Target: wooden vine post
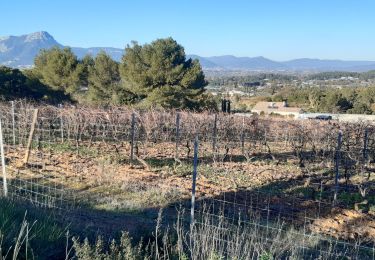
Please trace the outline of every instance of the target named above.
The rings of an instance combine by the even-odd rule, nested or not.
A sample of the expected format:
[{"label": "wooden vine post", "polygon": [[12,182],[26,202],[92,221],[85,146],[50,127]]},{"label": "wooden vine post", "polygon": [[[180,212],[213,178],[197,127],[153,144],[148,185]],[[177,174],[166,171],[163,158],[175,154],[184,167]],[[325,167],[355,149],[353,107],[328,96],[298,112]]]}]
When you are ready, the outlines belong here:
[{"label": "wooden vine post", "polygon": [[24,159],[24,165],[27,165],[29,160],[30,152],[32,144],[33,136],[34,136],[35,128],[37,122],[38,114],[38,109],[34,109],[33,118],[33,119],[29,135],[27,144],[26,151]]}]

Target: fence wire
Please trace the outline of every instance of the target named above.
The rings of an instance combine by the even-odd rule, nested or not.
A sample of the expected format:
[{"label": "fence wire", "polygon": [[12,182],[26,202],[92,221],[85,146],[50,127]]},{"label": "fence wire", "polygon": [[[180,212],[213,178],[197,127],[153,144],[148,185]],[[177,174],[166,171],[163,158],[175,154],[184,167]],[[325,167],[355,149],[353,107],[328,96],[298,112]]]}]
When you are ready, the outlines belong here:
[{"label": "fence wire", "polygon": [[[227,230],[237,230],[231,226],[244,226],[256,231],[268,240],[277,241],[294,227],[304,230],[302,234],[298,232],[304,241],[319,237],[319,246],[305,242],[299,245],[305,256],[315,256],[320,252],[330,258],[330,254],[361,259],[374,259],[374,238],[363,232],[337,234],[337,231],[322,228],[318,225],[324,219],[333,218],[334,213],[355,210],[361,213],[361,221],[374,226],[374,215],[368,214],[375,200],[374,172],[375,168],[375,126],[366,122],[355,124],[344,124],[331,121],[297,121],[208,113],[199,114],[181,111],[137,111],[121,108],[102,110],[78,108],[33,107],[29,104],[15,102],[11,105],[0,104],[0,113],[5,151],[8,196],[29,201],[35,205],[50,208],[72,210],[88,203],[92,197],[82,198],[77,190],[85,192],[84,181],[99,183],[101,179],[111,181],[110,171],[133,169],[145,170],[153,172],[171,168],[176,172],[183,168],[191,172],[193,168],[194,140],[198,136],[199,144],[198,155],[199,159],[197,191],[198,199],[193,209],[195,213],[193,222],[196,230],[218,225],[224,218]],[[231,255],[230,234],[224,232],[218,239],[226,241],[223,254],[227,257]],[[357,228],[356,224],[347,220],[346,229],[352,230]],[[261,183],[248,183],[243,180],[249,176]],[[289,170],[285,173],[277,170],[280,165]],[[273,237],[268,233],[275,229],[278,236]],[[105,159],[99,163],[94,162],[100,157]],[[118,164],[121,168],[113,168],[112,164]],[[224,187],[229,180],[231,188]],[[298,176],[293,172],[298,168]],[[98,174],[91,178],[95,170]],[[258,168],[248,166],[256,164]]]}]

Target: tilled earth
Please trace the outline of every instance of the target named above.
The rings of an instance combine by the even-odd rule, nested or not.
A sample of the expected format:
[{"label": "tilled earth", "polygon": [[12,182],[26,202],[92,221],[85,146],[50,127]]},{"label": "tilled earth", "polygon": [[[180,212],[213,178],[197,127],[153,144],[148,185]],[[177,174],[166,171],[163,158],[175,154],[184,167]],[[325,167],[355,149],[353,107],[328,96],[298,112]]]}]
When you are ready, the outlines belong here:
[{"label": "tilled earth", "polygon": [[[158,208],[173,205],[179,202],[189,202],[192,184],[192,164],[191,143],[179,148],[179,159],[175,160],[174,143],[154,144],[147,147],[137,146],[136,153],[137,162],[129,163],[129,144],[108,145],[101,143],[94,143],[87,146],[85,150],[75,150],[71,147],[52,147],[32,151],[28,164],[23,163],[25,148],[8,148],[6,153],[9,178],[17,189],[17,180],[26,180],[31,184],[29,189],[38,189],[36,193],[44,192],[46,187],[51,187],[64,192],[64,200],[70,200],[79,205],[86,205],[88,209],[122,212],[127,215],[127,223],[134,227],[137,220],[129,221],[129,214],[142,213],[147,216],[150,211],[155,212]],[[375,241],[375,214],[372,210],[362,211],[347,207],[333,206],[320,198],[332,189],[333,183],[327,169],[332,166],[323,163],[300,167],[296,159],[291,156],[272,160],[261,154],[254,154],[249,158],[239,160],[240,149],[233,147],[225,156],[217,154],[213,161],[209,146],[202,144],[196,189],[198,198],[209,198],[232,201],[239,205],[246,205],[252,210],[258,210],[266,205],[277,214],[289,217],[284,219],[301,225],[307,222],[311,231],[345,239],[361,239],[367,241]],[[113,223],[119,217],[106,221],[100,220],[100,226],[111,225],[113,229],[128,226]],[[327,187],[324,191],[316,184],[317,179]],[[249,204],[249,193],[252,199]],[[257,202],[253,201],[256,194]],[[375,195],[370,191],[369,196]]]}]

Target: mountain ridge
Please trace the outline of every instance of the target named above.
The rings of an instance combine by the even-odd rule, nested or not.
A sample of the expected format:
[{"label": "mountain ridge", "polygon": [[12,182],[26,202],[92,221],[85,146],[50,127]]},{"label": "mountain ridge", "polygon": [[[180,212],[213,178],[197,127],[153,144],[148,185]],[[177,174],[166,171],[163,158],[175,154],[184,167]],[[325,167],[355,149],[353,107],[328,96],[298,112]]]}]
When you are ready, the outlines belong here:
[{"label": "mountain ridge", "polygon": [[20,68],[33,66],[34,59],[41,49],[48,49],[54,47],[70,47],[78,58],[83,58],[86,54],[97,55],[102,49],[106,52],[113,58],[118,61],[120,60],[123,54],[123,50],[118,48],[106,47],[92,47],[86,48],[78,47],[74,47],[63,45],[56,41],[52,35],[45,31],[34,32],[34,33],[17,36],[0,36],[0,65],[4,65],[12,67],[20,67]]},{"label": "mountain ridge", "polygon": [[[303,58],[286,61],[275,61],[262,56],[252,57],[239,57],[232,55],[225,55],[205,57],[193,54],[191,54],[186,57],[199,60],[204,70],[221,70],[260,71],[338,71],[366,71],[375,69],[375,61],[354,61],[317,59]],[[29,67],[33,66],[34,58],[41,49],[48,49],[55,46],[60,47],[70,47],[79,59],[88,54],[93,56],[97,55],[100,51],[104,51],[112,57],[115,61],[120,61],[124,51],[123,49],[110,47],[93,47],[87,48],[66,46],[56,41],[52,35],[45,31],[41,31],[18,36],[0,36],[0,65],[15,67]]]}]

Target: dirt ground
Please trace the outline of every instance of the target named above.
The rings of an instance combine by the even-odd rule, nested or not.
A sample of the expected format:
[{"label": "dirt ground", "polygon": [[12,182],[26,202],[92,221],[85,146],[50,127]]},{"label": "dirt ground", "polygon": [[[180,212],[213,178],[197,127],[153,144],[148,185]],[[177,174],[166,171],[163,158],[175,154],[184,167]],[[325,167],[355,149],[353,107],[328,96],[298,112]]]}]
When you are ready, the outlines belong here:
[{"label": "dirt ground", "polygon": [[[129,161],[130,148],[128,143],[112,145],[101,143],[90,143],[77,149],[74,145],[61,144],[32,150],[28,164],[23,163],[25,148],[8,147],[6,153],[9,178],[17,190],[17,180],[26,180],[40,193],[45,191],[44,187],[53,187],[57,190],[66,192],[64,200],[74,200],[75,203],[99,210],[130,213],[139,212],[146,214],[147,209],[154,209],[171,205],[181,201],[189,201],[192,187],[192,144],[182,144],[179,150],[179,159],[175,160],[175,147],[173,143],[154,144],[146,147],[137,144],[136,156],[139,160]],[[290,157],[271,159],[263,154],[254,154],[249,158],[239,157],[240,148],[234,146],[225,158],[220,147],[214,161],[209,144],[202,144],[197,179],[197,197],[222,198],[224,193],[228,199],[235,194],[237,204],[244,204],[248,197],[242,200],[240,194],[267,194],[269,208],[278,208],[280,213],[293,216],[293,223],[304,223],[308,219],[310,230],[317,233],[348,239],[361,239],[367,241],[375,241],[375,212],[373,202],[374,193],[370,186],[369,210],[357,210],[353,208],[354,202],[349,205],[338,205],[332,208],[327,201],[333,186],[333,179],[330,172],[331,165],[323,164],[313,164],[300,167],[296,158]],[[317,214],[317,200],[322,200],[325,207]],[[285,194],[295,197],[292,210],[290,199],[284,199]],[[251,206],[255,209],[265,202],[261,201]],[[348,195],[356,197],[357,192]]]}]

